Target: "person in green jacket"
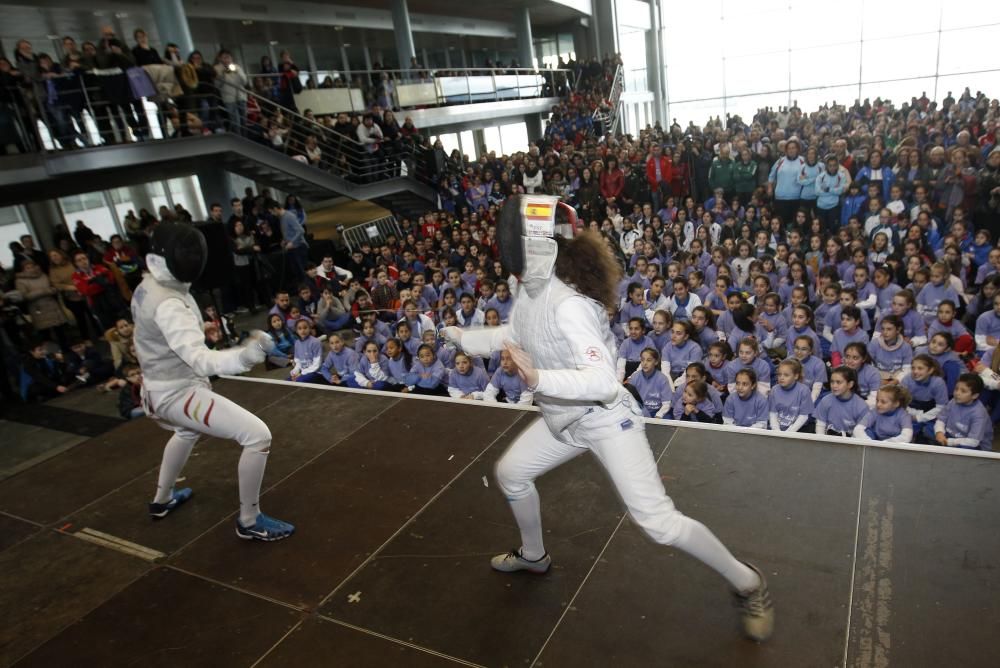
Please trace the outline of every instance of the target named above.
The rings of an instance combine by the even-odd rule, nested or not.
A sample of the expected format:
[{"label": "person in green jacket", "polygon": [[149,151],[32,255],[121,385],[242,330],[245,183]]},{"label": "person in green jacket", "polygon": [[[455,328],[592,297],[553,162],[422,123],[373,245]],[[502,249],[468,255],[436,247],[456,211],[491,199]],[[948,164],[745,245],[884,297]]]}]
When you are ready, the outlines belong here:
[{"label": "person in green jacket", "polygon": [[734,163],[733,172],[733,190],[738,198],[740,205],[745,206],[749,203],[753,192],[757,186],[757,175],[758,163],[752,158],[752,154],[748,148],[744,147],[740,151],[739,159]]},{"label": "person in green jacket", "polygon": [[733,180],[735,163],[732,159],[730,153],[730,147],[727,145],[722,145],[719,151],[719,155],[713,159],[709,172],[709,184],[712,190],[719,188],[724,190],[726,201],[730,198],[734,192],[734,184]]}]

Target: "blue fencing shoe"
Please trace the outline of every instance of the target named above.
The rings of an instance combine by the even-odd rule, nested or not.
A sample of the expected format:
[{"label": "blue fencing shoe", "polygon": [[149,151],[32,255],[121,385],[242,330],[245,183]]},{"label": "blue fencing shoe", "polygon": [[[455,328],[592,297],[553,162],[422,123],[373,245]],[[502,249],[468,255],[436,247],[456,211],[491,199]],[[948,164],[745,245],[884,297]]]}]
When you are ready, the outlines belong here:
[{"label": "blue fencing shoe", "polygon": [[154,519],[162,519],[190,499],[193,493],[191,488],[183,488],[172,492],[172,497],[167,503],[152,503],[148,504],[150,516]]},{"label": "blue fencing shoe", "polygon": [[291,524],[260,513],[252,526],[245,527],[237,520],[236,532],[238,537],[245,540],[278,541],[288,537],[294,533],[295,527]]}]

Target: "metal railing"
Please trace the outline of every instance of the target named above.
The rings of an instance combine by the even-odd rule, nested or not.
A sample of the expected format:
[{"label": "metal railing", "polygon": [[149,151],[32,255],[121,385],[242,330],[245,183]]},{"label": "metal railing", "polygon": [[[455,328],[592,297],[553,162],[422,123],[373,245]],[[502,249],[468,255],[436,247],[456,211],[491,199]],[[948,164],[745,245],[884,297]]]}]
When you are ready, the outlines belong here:
[{"label": "metal railing", "polygon": [[624,88],[623,66],[618,65],[613,76],[607,103],[607,107],[599,106],[593,112],[594,127],[602,127],[602,134],[616,134],[620,120],[621,98]]},{"label": "metal railing", "polygon": [[[376,106],[386,109],[404,110],[481,102],[492,102],[566,95],[573,87],[573,72],[565,69],[493,68],[429,69],[340,71],[334,70],[298,70],[301,89],[291,94],[297,106],[325,113],[361,113]],[[251,86],[256,94],[273,99],[288,99],[290,93],[282,88],[283,75],[274,73],[250,74]]]},{"label": "metal railing", "polygon": [[276,151],[355,183],[366,183],[402,176],[430,179],[418,163],[422,137],[399,134],[393,138],[386,137],[376,143],[362,143],[354,123],[336,126],[329,116],[323,124],[317,118],[308,118],[267,98],[222,81],[198,87],[198,91],[176,96],[158,96],[151,99],[109,99],[101,86],[87,86],[82,78],[63,76],[5,91],[7,100],[0,109],[16,132],[16,142],[23,152],[65,151],[102,145],[161,140],[229,132],[268,146]]}]

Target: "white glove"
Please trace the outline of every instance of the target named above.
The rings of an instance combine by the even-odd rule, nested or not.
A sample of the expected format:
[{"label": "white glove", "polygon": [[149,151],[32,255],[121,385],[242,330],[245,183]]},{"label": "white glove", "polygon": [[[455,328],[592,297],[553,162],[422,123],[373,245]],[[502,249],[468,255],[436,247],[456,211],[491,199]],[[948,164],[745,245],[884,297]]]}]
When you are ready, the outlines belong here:
[{"label": "white glove", "polygon": [[451,326],[440,329],[440,334],[447,342],[452,344],[461,348],[461,345],[463,330],[456,326]]},{"label": "white glove", "polygon": [[264,361],[269,353],[273,352],[275,345],[273,339],[265,333],[256,329],[249,336],[244,347],[239,354],[239,359],[248,369],[259,363]]}]

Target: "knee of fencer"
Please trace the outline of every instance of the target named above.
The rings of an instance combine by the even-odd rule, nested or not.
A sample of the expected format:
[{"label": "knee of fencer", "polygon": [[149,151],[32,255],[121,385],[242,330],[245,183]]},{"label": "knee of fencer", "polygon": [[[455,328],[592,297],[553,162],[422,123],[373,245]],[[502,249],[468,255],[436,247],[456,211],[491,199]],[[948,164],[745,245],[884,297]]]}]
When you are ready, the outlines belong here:
[{"label": "knee of fencer", "polygon": [[252,448],[263,451],[268,450],[272,439],[272,435],[266,424],[260,419],[253,415],[253,420],[248,420],[248,424],[244,427],[243,432],[240,436],[239,441],[242,446],[248,449]]},{"label": "knee of fencer", "polygon": [[506,464],[505,460],[501,459],[496,466],[495,477],[499,487],[508,500],[516,500],[530,495],[534,486],[532,480],[525,480],[516,475],[512,467]]},{"label": "knee of fencer", "polygon": [[653,516],[639,520],[633,516],[646,534],[653,540],[659,544],[671,546],[683,544],[690,532],[691,519],[675,510],[669,514],[662,516]]},{"label": "knee of fencer", "polygon": [[271,439],[269,439],[243,444],[244,451],[246,451],[264,455],[266,455],[270,452]]}]

